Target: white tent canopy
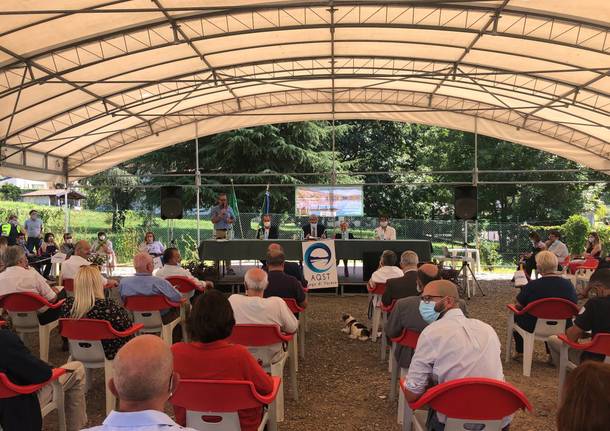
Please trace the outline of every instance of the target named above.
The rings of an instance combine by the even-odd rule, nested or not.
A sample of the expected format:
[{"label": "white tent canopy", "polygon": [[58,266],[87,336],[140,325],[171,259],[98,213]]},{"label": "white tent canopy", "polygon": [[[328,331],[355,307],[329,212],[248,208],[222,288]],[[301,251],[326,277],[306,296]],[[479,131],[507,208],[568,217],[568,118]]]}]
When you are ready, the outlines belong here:
[{"label": "white tent canopy", "polygon": [[595,169],[610,169],[610,0],[356,1],[303,1],[267,2],[188,0],[45,0],[3,0],[0,4],[0,174],[64,182],[88,176],[145,153],[194,138],[196,121],[200,136],[252,125],[316,119],[379,119],[431,124],[489,135],[560,155]]}]

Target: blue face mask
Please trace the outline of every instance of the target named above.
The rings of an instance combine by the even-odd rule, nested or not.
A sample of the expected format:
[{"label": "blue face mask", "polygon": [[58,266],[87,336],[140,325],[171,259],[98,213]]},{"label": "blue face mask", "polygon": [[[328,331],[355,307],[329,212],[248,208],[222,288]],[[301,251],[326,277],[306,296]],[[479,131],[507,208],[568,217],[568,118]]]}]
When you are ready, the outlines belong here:
[{"label": "blue face mask", "polygon": [[419,311],[422,318],[425,322],[429,324],[437,320],[440,316],[440,312],[435,311],[435,307],[436,303],[432,302],[426,303],[422,300],[419,305]]}]

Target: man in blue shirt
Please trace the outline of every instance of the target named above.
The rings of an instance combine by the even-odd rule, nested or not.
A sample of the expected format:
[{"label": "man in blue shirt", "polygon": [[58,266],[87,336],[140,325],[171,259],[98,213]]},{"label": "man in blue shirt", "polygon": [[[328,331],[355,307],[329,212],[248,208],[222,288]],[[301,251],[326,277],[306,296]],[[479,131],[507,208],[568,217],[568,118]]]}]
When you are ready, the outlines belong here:
[{"label": "man in blue shirt", "polygon": [[194,429],[182,427],[177,424],[164,412],[166,403],[178,386],[179,378],[178,374],[173,371],[173,358],[170,348],[160,338],[150,335],[141,335],[131,340],[120,349],[114,360],[113,366],[114,374],[109,383],[109,388],[119,400],[119,409],[111,412],[101,425],[88,429],[88,431],[132,430],[145,431],[195,431]]},{"label": "man in blue shirt", "polygon": [[[151,275],[154,269],[153,258],[146,252],[141,252],[134,256],[134,266],[136,275],[122,278],[118,287],[120,296],[124,302],[127,297],[139,295],[144,296],[164,295],[169,301],[178,302],[182,299],[182,294],[171,285],[167,280]],[[162,322],[166,324],[174,320],[179,316],[179,312],[177,308],[169,308],[161,311]],[[177,339],[180,332],[176,330],[179,326],[178,324],[174,330],[174,340]]]},{"label": "man in blue shirt", "polygon": [[36,210],[31,210],[29,214],[30,218],[25,221],[24,227],[26,231],[27,237],[27,249],[31,252],[37,251],[41,245],[42,239],[43,223],[41,219],[40,219]]},{"label": "man in blue shirt", "polygon": [[[235,221],[235,217],[232,208],[228,205],[228,201],[226,193],[220,193],[218,196],[218,205],[211,208],[211,220],[214,225],[214,239],[227,239],[228,232],[232,227],[232,225]],[[226,260],[225,263],[227,274],[233,275],[234,273],[233,268],[232,270],[230,260]]]}]

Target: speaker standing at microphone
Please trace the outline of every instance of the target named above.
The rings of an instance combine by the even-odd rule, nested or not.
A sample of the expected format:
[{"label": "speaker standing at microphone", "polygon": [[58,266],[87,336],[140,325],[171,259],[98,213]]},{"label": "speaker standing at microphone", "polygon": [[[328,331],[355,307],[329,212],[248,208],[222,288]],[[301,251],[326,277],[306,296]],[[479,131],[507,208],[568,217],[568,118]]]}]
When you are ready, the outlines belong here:
[{"label": "speaker standing at microphone", "polygon": [[[232,209],[228,204],[228,199],[226,193],[220,193],[218,196],[218,205],[213,207],[211,210],[211,220],[214,225],[214,235],[215,239],[227,239],[228,230],[231,229],[231,225],[235,222],[235,217]],[[227,274],[233,275],[234,273],[229,261],[224,261],[227,269]]]}]

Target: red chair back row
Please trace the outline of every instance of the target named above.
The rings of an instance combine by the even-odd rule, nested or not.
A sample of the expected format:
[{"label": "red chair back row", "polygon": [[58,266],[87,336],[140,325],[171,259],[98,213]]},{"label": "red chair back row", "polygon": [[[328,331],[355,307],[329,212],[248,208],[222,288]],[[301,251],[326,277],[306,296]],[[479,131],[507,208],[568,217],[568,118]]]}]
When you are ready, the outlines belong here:
[{"label": "red chair back row", "polygon": [[559,337],[563,342],[567,344],[572,348],[589,352],[594,353],[601,354],[610,357],[610,333],[597,333],[592,339],[589,343],[583,343],[573,342],[569,340],[565,334],[560,334]]},{"label": "red chair back row", "polygon": [[281,298],[284,300],[291,312],[296,313],[300,313],[305,311],[305,309],[299,306],[295,299],[293,298]]},{"label": "red chair back row", "polygon": [[110,322],[104,320],[88,319],[74,319],[60,318],[59,325],[60,334],[68,339],[93,341],[114,339],[127,337],[134,334],[145,326],[142,324],[135,324],[125,331],[118,331],[111,326]]},{"label": "red chair back row", "polygon": [[73,292],[74,290],[74,280],[69,278],[62,278],[62,284],[65,291],[66,289],[66,292]]},{"label": "red chair back row", "polygon": [[402,333],[399,337],[392,338],[391,341],[400,345],[414,349],[416,348],[418,340],[420,333],[412,330],[404,329]]},{"label": "red chair back row", "polygon": [[4,296],[0,298],[0,306],[10,312],[31,312],[36,311],[43,307],[46,307],[55,309],[60,307],[66,300],[60,300],[55,303],[51,303],[43,297],[37,294],[28,292],[22,292],[20,293],[15,293]]},{"label": "red chair back row", "polygon": [[238,324],[234,326],[232,333],[228,339],[232,343],[245,346],[256,347],[268,346],[280,343],[288,342],[293,338],[293,334],[283,334],[280,329],[279,325]]},{"label": "red chair back row", "polygon": [[372,288],[370,288],[367,284],[367,289],[369,292],[370,293],[377,295],[383,295],[383,292],[384,294],[386,288],[386,284],[384,283],[375,283],[374,287]]},{"label": "red chair back row", "polygon": [[191,292],[195,290],[203,291],[203,289],[193,280],[187,277],[181,276],[170,276],[165,279],[180,292],[184,294]]},{"label": "red chair back row", "polygon": [[57,379],[67,371],[62,368],[54,368],[52,371],[52,377],[47,381],[39,384],[25,385],[16,385],[10,381],[5,373],[0,373],[0,398],[10,398],[26,394],[30,394],[36,392],[49,383]]},{"label": "red chair back row", "polygon": [[184,298],[179,302],[172,302],[163,295],[154,295],[150,296],[138,295],[126,297],[125,300],[124,305],[126,309],[133,311],[154,311],[163,310],[169,308],[179,308],[185,300]]},{"label": "red chair back row", "polygon": [[517,310],[514,305],[510,304],[507,307],[517,315],[522,315],[527,313],[539,319],[558,320],[568,319],[578,314],[579,310],[576,304],[566,299],[560,298],[544,298],[531,302],[521,310]]}]

